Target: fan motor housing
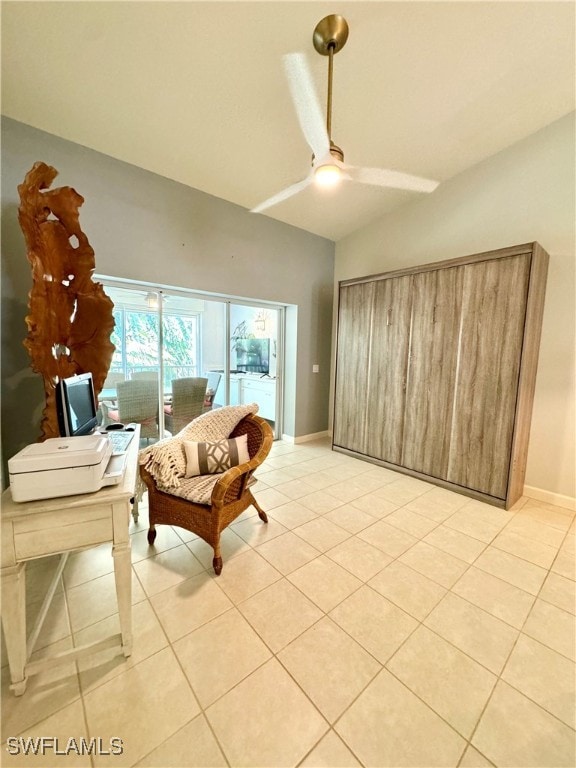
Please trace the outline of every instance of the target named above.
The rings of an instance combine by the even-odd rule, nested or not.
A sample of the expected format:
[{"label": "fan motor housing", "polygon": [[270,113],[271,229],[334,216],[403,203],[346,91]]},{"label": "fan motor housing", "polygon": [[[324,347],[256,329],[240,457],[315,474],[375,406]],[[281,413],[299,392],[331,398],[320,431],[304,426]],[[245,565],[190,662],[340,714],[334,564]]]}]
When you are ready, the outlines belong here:
[{"label": "fan motor housing", "polygon": [[331,140],[330,145],[330,154],[341,162],[344,162],[344,154],[342,150],[336,145]]},{"label": "fan motor housing", "polygon": [[[331,141],[330,144],[330,154],[337,160],[343,163],[344,161],[344,154],[341,148],[340,148]],[[312,154],[311,160],[311,164],[313,167],[316,159],[315,154]]]}]

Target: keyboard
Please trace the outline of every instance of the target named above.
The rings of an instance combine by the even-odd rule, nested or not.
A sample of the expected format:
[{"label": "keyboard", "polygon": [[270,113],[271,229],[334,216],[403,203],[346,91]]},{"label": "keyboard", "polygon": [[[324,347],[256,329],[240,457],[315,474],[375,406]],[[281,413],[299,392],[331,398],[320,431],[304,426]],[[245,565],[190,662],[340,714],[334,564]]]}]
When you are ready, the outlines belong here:
[{"label": "keyboard", "polygon": [[127,451],[128,446],[134,435],[134,432],[117,432],[116,431],[107,433],[112,447],[112,456],[117,456],[121,455]]}]

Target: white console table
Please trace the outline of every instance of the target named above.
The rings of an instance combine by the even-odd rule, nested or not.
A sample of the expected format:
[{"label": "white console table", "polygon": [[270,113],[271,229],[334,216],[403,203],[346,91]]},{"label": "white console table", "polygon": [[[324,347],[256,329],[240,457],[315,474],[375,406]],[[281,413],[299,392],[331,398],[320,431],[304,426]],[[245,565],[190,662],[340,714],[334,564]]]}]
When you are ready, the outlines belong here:
[{"label": "white console table", "polygon": [[[128,657],[132,651],[131,606],[131,552],[129,530],[131,499],[135,498],[138,467],[139,427],[129,445],[125,476],[119,485],[106,487],[94,493],[20,503],[13,502],[9,487],[2,495],[1,524],[1,553],[2,619],[11,678],[11,688],[17,696],[25,692],[28,677],[55,663],[83,657],[105,648],[117,647]],[[75,648],[55,656],[37,661],[29,660],[66,562],[69,552],[96,546],[111,541],[121,632],[99,642]],[[27,561],[61,552],[59,567],[49,588],[35,626],[27,638],[25,575]]]}]

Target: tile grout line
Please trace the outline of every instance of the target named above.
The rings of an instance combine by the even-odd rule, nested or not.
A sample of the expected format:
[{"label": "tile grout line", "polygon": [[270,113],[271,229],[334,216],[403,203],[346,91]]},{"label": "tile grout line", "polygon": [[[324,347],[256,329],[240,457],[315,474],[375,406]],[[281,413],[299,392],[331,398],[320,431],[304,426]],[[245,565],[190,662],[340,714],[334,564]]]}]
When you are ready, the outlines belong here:
[{"label": "tile grout line", "polygon": [[[350,593],[344,598],[343,598],[334,606],[328,611],[323,609],[295,584],[292,583],[288,577],[293,571],[286,573],[279,572],[279,577],[269,585],[257,590],[254,594],[238,603],[229,597],[222,587],[219,588],[232,604],[222,613],[218,615],[223,615],[234,609],[239,613],[243,620],[247,622],[258,638],[265,646],[269,650],[271,654],[270,658],[256,667],[253,671],[260,668],[274,657],[277,661],[294,682],[298,688],[314,708],[328,724],[328,731],[321,736],[317,743],[310,748],[307,754],[300,760],[299,765],[306,759],[307,755],[311,754],[331,730],[347,747],[354,755],[352,748],[348,746],[342,737],[339,736],[334,727],[335,725],[361,695],[366,689],[381,672],[384,669],[396,679],[408,690],[415,696],[430,710],[445,723],[462,738],[467,742],[465,746],[462,754],[458,761],[460,764],[468,748],[482,718],[489,701],[491,701],[496,686],[500,680],[507,682],[502,679],[502,675],[508,663],[510,658],[516,647],[521,634],[526,634],[522,632],[528,620],[537,598],[553,606],[564,613],[568,613],[558,606],[547,602],[544,598],[540,598],[540,595],[545,584],[550,574],[553,573],[551,569],[554,562],[556,561],[560,554],[562,546],[568,537],[570,532],[569,529],[564,532],[564,537],[560,546],[556,548],[556,553],[553,562],[546,570],[546,574],[540,585],[538,592],[535,596],[530,593],[525,593],[530,595],[533,599],[531,606],[525,617],[520,630],[504,621],[495,615],[458,594],[453,592],[453,587],[475,566],[474,564],[481,554],[485,552],[488,547],[495,546],[494,541],[516,516],[520,510],[515,510],[514,515],[494,537],[487,543],[483,541],[484,547],[481,553],[478,554],[472,562],[464,561],[460,561],[466,564],[466,568],[453,584],[448,588],[431,578],[426,574],[424,574],[405,563],[402,564],[419,575],[446,590],[444,596],[421,618],[417,618],[413,616],[401,606],[395,604],[393,600],[375,590],[368,582],[376,576],[386,570],[388,566],[395,562],[403,562],[399,559],[413,547],[424,540],[428,535],[442,526],[451,517],[460,510],[455,510],[449,517],[442,521],[433,521],[437,524],[433,528],[422,536],[413,536],[415,535],[398,526],[394,526],[400,531],[408,534],[416,539],[416,542],[409,547],[402,553],[394,557],[373,576],[372,576],[367,580],[360,578],[354,573],[348,569],[346,565],[341,565],[338,561],[332,559],[329,553],[340,546],[340,545],[358,538],[358,534],[364,529],[360,529],[360,531],[352,532],[344,528],[331,520],[328,521],[338,527],[347,535],[340,543],[328,548],[328,549],[319,552],[308,562],[312,562],[320,557],[326,557],[328,560],[356,578],[358,578],[361,583]],[[447,721],[417,694],[390,670],[386,666],[418,629],[422,626],[435,634],[460,652],[485,669],[488,669],[474,658],[455,646],[432,629],[424,624],[425,621],[428,617],[444,599],[448,593],[452,593],[469,604],[492,618],[500,621],[507,626],[510,626],[518,632],[517,636],[505,661],[498,675],[496,675],[496,681],[471,735],[468,741]],[[314,626],[325,618],[327,618],[337,626],[341,631],[362,649],[362,651],[366,653],[377,662],[380,668],[371,678],[362,689],[332,724],[327,719],[314,703],[314,702],[296,680],[278,657],[278,654],[295,641]],[[335,621],[329,614],[350,597],[357,593],[364,585],[376,594],[389,602],[404,613],[417,622],[413,630],[404,639],[384,664],[381,662],[357,640]],[[276,652],[273,651],[260,634],[256,628],[242,612],[240,606],[247,600],[261,593],[266,589],[274,584],[280,583],[284,581],[296,589],[308,600],[318,608],[323,615],[318,619],[309,627],[302,631]],[[144,599],[148,604],[152,611],[156,621],[160,626],[167,643],[167,647],[171,649],[172,655],[176,657],[177,663],[189,686],[194,697],[198,704],[200,712],[198,713],[203,716],[207,723],[213,736],[227,763],[230,764],[227,756],[217,738],[206,715],[205,709],[200,705],[193,687],[190,682],[182,665],[179,658],[174,649],[173,644],[169,639],[162,623],[152,604],[150,595],[148,595],[141,582],[136,571],[134,571],[136,578],[142,589]],[[256,552],[270,567],[274,568],[273,563],[269,561],[258,551],[258,547],[277,538],[287,532],[291,532],[296,533],[294,529],[287,529],[279,534],[256,545],[252,544],[241,536],[238,532],[234,531],[235,534],[250,548],[246,551]],[[359,497],[343,502],[335,508],[322,513],[316,513],[313,520],[321,519],[336,509],[352,504],[357,499],[365,497],[377,489],[389,484],[390,483],[383,483],[382,485],[378,486]],[[409,504],[425,495],[430,489],[426,489],[411,500],[403,503],[394,510],[388,513],[381,518],[375,518],[373,523],[370,524],[367,528],[386,519],[390,515],[401,509],[408,508]],[[85,723],[87,726],[87,718],[84,699],[84,693],[80,681],[80,673],[76,662],[76,672],[78,679],[78,686],[82,703]],[[523,696],[526,696],[527,699],[532,702],[538,707],[542,709],[561,723],[564,722],[558,718],[532,699],[521,691],[517,691]],[[65,593],[65,601],[68,619],[68,623],[70,631],[70,636],[74,643],[74,634],[72,630],[67,598]],[[179,640],[192,634],[196,631],[207,625],[215,619],[211,619],[206,621],[198,627],[195,628],[178,639]],[[431,547],[444,554],[459,560],[455,555],[440,548],[435,546],[429,542],[424,542]],[[518,559],[535,565],[534,563],[515,554],[510,553],[505,550],[498,550],[513,557],[518,557]],[[486,571],[482,571],[493,577],[511,585],[518,589],[522,589],[496,575]],[[304,458],[292,463],[289,462],[286,466],[296,465],[313,459],[308,459]],[[417,511],[408,509],[406,510],[431,522],[432,518],[428,518],[424,515],[420,515]],[[235,684],[230,690],[232,690],[249,677],[254,672],[251,672]],[[194,553],[189,546],[190,542],[182,540],[182,542],[187,548],[195,559],[197,559]],[[302,480],[305,483],[306,474],[302,476],[293,478],[290,482]],[[201,573],[210,574],[210,568],[204,567],[201,561],[199,561],[203,569]],[[299,538],[314,549],[317,549],[310,542],[300,536]],[[550,647],[535,638],[531,638],[536,642],[546,648]],[[288,450],[279,453],[279,455],[288,455],[295,452]],[[170,552],[170,550],[180,546],[181,545],[176,545],[173,547],[169,547],[162,552]],[[294,502],[298,502],[299,497],[292,499],[290,497],[287,503]],[[456,529],[452,529],[465,536],[474,537]],[[241,554],[241,552],[237,554],[233,554],[229,559],[232,560]],[[227,694],[229,691],[227,692],[210,704],[210,706]],[[185,727],[196,718],[192,718],[181,728]],[[387,557],[391,556],[382,550],[378,550]],[[348,480],[355,480],[353,479],[359,475],[352,475]],[[313,473],[314,475],[325,470],[321,469]],[[173,734],[161,743],[164,744],[166,740],[172,738],[174,734]],[[559,652],[554,649],[548,649],[558,654]],[[337,484],[339,480],[335,479],[333,485]],[[264,473],[262,480],[265,484],[265,475]],[[87,626],[92,626],[99,622],[93,622],[94,623]],[[374,467],[370,467],[366,472],[370,471]],[[519,690],[512,685],[511,687],[515,690]],[[160,744],[153,749],[156,749],[162,745]],[[153,654],[146,658],[150,658],[155,655]],[[269,487],[274,491],[274,486]],[[168,586],[167,590],[173,588]],[[134,569],[134,562],[131,567]],[[532,637],[529,635],[524,635],[527,637]],[[563,658],[567,658],[560,653]],[[388,524],[393,525],[390,521]],[[280,467],[278,471],[282,471]],[[464,502],[464,506],[468,502]],[[361,541],[365,541],[364,539],[360,539]],[[366,544],[370,544],[367,540]],[[145,560],[150,558],[142,558]],[[492,670],[488,670],[493,674]],[[150,556],[155,558],[155,555]],[[364,473],[361,471],[360,475]],[[536,522],[541,523],[538,520]],[[299,570],[297,568],[293,570]],[[188,579],[184,579],[185,582]],[[474,749],[478,749],[475,746]],[[306,448],[302,450],[307,450]],[[445,527],[450,528],[450,526]],[[145,661],[146,659],[141,660]],[[524,503],[525,506],[526,501]]]}]

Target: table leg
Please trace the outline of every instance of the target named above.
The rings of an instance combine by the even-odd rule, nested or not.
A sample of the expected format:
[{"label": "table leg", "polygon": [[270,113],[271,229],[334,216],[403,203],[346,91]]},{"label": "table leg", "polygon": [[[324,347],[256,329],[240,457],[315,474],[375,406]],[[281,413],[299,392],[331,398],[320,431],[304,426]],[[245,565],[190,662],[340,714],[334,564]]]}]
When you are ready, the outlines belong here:
[{"label": "table leg", "polygon": [[27,659],[26,626],[25,563],[20,563],[2,569],[2,620],[11,679],[11,688],[18,697],[25,692],[27,681],[25,670]]},{"label": "table leg", "polygon": [[131,595],[132,578],[131,565],[131,548],[129,540],[128,543],[114,544],[112,552],[114,560],[115,583],[119,613],[120,626],[122,635],[122,648],[123,652],[126,657],[130,656],[132,652]]},{"label": "table leg", "polygon": [[143,481],[142,481],[138,475],[136,482],[135,494],[132,501],[132,508],[131,512],[135,523],[137,523],[139,518],[139,504],[142,500],[144,492],[146,491],[146,487]]},{"label": "table leg", "polygon": [[137,494],[133,498],[132,508],[131,513],[135,524],[136,522],[137,524],[139,517],[139,499]]}]

